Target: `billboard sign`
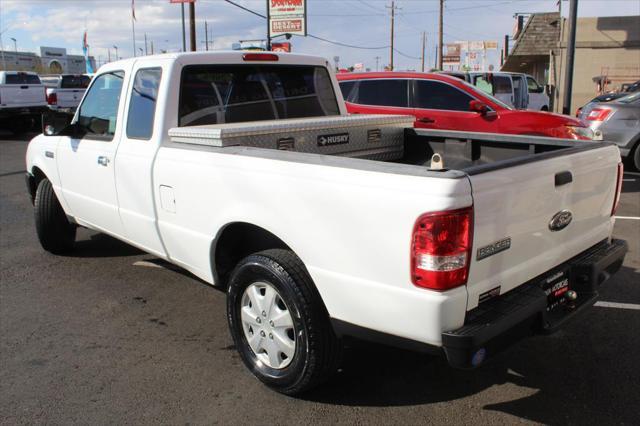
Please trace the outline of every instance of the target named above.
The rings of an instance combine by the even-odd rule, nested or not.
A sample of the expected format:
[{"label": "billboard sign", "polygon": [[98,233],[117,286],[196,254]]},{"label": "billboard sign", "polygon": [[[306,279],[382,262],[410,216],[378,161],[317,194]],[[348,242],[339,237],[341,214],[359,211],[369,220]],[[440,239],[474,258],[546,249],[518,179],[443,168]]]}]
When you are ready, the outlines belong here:
[{"label": "billboard sign", "polygon": [[446,44],[446,56],[460,56],[461,47],[460,44],[455,43],[453,44]]},{"label": "billboard sign", "polygon": [[444,55],[443,58],[443,64],[450,65],[459,65],[460,63],[460,55]]},{"label": "billboard sign", "polygon": [[267,0],[269,24],[269,37],[287,34],[306,36],[307,32],[306,27],[306,0]]},{"label": "billboard sign", "polygon": [[291,51],[291,43],[289,42],[272,42],[271,45],[271,50],[275,52],[279,52],[290,53]]},{"label": "billboard sign", "polygon": [[496,41],[484,41],[484,48],[487,50],[497,50],[498,48],[498,42]]}]

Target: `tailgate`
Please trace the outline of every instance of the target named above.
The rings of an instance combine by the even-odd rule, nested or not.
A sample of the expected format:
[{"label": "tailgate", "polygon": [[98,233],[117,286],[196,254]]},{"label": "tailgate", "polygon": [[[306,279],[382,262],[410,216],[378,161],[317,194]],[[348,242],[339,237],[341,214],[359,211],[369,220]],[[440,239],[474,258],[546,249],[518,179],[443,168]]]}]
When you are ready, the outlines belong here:
[{"label": "tailgate", "polygon": [[[473,249],[468,282],[468,310],[477,306],[482,294],[499,287],[502,294],[549,270],[610,236],[613,224],[610,214],[612,210],[617,178],[617,165],[620,160],[618,149],[610,144],[598,148],[571,153],[469,176],[471,183],[474,202],[474,234]],[[568,217],[563,211],[570,211],[571,221],[563,229],[561,216]]]},{"label": "tailgate", "polygon": [[56,89],[57,99],[57,105],[64,108],[77,107],[84,93],[85,89]]},{"label": "tailgate", "polygon": [[31,85],[10,84],[2,86],[0,94],[3,106],[10,107],[18,107],[39,106],[46,105],[45,88],[43,85]]}]

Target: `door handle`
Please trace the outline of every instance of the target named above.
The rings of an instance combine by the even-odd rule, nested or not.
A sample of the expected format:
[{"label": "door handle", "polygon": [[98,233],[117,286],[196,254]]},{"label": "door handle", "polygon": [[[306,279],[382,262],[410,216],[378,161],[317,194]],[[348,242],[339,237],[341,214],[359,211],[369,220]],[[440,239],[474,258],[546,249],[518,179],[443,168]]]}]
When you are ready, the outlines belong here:
[{"label": "door handle", "polygon": [[425,123],[434,123],[435,121],[436,120],[431,118],[425,117],[421,117],[417,119],[418,122]]},{"label": "door handle", "polygon": [[109,164],[110,161],[108,157],[104,156],[99,156],[97,160],[97,163],[102,166],[106,166],[105,167]]}]

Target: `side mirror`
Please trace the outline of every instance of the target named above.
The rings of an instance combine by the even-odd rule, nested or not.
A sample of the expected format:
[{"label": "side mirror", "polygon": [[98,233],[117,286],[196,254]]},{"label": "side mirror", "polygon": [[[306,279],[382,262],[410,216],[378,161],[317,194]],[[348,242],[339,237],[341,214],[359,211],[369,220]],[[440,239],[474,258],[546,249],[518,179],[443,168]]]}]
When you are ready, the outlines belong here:
[{"label": "side mirror", "polygon": [[488,113],[489,109],[488,105],[480,101],[476,100],[471,100],[469,103],[469,110],[475,112],[476,112],[484,116]]},{"label": "side mirror", "polygon": [[67,113],[63,113],[59,112],[50,111],[42,114],[42,133],[46,136],[55,136],[61,134],[69,128],[72,120],[73,116]]}]

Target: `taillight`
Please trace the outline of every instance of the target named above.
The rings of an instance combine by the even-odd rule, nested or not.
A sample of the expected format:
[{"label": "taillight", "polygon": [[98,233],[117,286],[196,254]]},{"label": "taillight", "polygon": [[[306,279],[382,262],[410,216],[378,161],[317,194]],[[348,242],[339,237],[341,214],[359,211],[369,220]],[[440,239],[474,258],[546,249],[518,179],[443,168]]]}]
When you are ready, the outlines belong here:
[{"label": "taillight", "polygon": [[616,190],[614,198],[613,207],[612,206],[611,216],[615,215],[618,208],[621,196],[622,183],[623,181],[624,167],[622,162],[619,162],[617,169],[617,175]]},{"label": "taillight", "polygon": [[246,61],[278,61],[279,59],[278,55],[274,54],[266,53],[247,53],[243,55],[243,60]]},{"label": "taillight", "polygon": [[53,92],[47,95],[47,103],[50,105],[57,105],[57,94],[54,92]]},{"label": "taillight", "polygon": [[473,207],[468,207],[462,209],[424,214],[417,219],[413,230],[411,248],[411,275],[412,281],[416,286],[436,290],[446,290],[466,284],[468,276],[471,253],[473,222]]},{"label": "taillight", "polygon": [[594,109],[590,111],[588,115],[585,118],[586,120],[591,121],[605,121],[612,111],[611,109],[607,108],[594,108]]}]

